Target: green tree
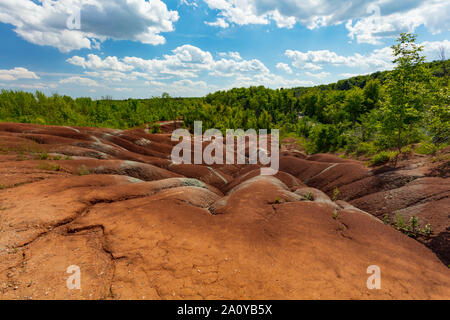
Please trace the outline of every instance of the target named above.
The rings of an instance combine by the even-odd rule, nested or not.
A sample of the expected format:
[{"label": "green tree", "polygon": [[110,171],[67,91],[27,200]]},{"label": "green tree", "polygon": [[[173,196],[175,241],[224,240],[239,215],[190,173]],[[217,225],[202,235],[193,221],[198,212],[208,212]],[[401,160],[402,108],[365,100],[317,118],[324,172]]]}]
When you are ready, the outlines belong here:
[{"label": "green tree", "polygon": [[371,80],[367,82],[364,88],[365,105],[366,109],[365,111],[369,111],[375,108],[380,98],[380,83],[378,79],[374,79],[376,80]]},{"label": "green tree", "polygon": [[364,94],[363,90],[357,87],[355,87],[349,91],[345,100],[345,109],[346,111],[349,115],[352,122],[352,126],[354,126],[359,116],[363,113],[364,109]]},{"label": "green tree", "polygon": [[382,108],[381,130],[383,134],[388,140],[393,142],[399,153],[394,160],[395,167],[402,148],[408,141],[408,137],[416,128],[420,123],[421,118],[424,107],[424,97],[426,93],[426,89],[424,85],[427,81],[428,71],[424,66],[424,56],[422,56],[423,47],[416,44],[416,40],[417,36],[409,33],[402,33],[397,40],[397,44],[392,46],[394,59],[396,65],[395,69],[391,72],[387,82],[387,100]]}]

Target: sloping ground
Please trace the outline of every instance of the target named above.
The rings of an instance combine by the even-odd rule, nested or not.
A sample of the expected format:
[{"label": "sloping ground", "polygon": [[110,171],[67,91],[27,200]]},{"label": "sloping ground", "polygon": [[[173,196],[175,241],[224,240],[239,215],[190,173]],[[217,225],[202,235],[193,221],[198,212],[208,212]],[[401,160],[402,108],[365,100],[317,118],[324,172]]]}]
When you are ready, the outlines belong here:
[{"label": "sloping ground", "polygon": [[[354,161],[348,161],[328,155],[318,155],[309,158],[297,152],[283,152],[280,162],[281,171],[274,177],[259,176],[259,166],[218,165],[211,167],[199,165],[173,165],[169,158],[173,145],[168,134],[153,135],[141,130],[122,131],[105,129],[56,127],[19,124],[0,124],[0,298],[5,299],[400,299],[450,299],[450,271],[428,247],[384,224],[368,212],[378,216],[397,211],[406,216],[414,214],[431,223],[437,232],[427,244],[438,253],[449,244],[442,234],[449,225],[449,179],[427,176],[427,170],[415,169],[377,173]],[[66,288],[67,268],[73,264],[81,269],[81,291]],[[381,290],[367,290],[367,267],[377,265],[381,270]],[[332,201],[335,188],[339,189],[339,201]]]},{"label": "sloping ground", "polygon": [[[448,166],[449,160],[433,162],[425,157],[420,156],[415,159],[401,161],[398,169],[387,167],[376,168],[371,170],[352,160],[343,161],[336,156],[336,161],[330,163],[332,155],[314,155],[314,161],[310,160],[295,159],[288,157],[281,159],[281,167],[309,185],[325,192],[332,198],[338,190],[337,198],[349,202],[356,207],[369,213],[383,220],[387,214],[392,222],[399,213],[407,223],[412,216],[418,217],[421,225],[430,224],[434,234],[430,237],[418,237],[418,240],[430,247],[446,266],[450,265],[450,179],[447,171],[441,169]],[[446,159],[441,153],[441,158]],[[327,162],[322,162],[323,158]]]}]

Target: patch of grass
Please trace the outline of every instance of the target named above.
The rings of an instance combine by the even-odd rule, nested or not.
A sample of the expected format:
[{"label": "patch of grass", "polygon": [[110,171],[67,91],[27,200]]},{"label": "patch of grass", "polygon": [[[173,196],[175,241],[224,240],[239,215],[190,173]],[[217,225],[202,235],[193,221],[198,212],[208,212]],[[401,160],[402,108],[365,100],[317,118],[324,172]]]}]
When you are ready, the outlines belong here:
[{"label": "patch of grass", "polygon": [[431,143],[425,142],[421,143],[420,143],[415,150],[415,151],[417,154],[426,155],[430,155],[434,154],[438,151],[438,147],[437,147]]},{"label": "patch of grass", "polygon": [[40,163],[38,167],[38,169],[42,170],[51,171],[60,171],[61,169],[60,165],[48,163]]},{"label": "patch of grass", "polygon": [[157,134],[162,133],[161,129],[159,124],[154,124],[151,128],[151,133],[153,134]]},{"label": "patch of grass", "polygon": [[406,146],[402,148],[401,151],[404,154],[411,154],[413,150],[411,146]]},{"label": "patch of grass", "polygon": [[339,214],[337,210],[334,210],[333,214],[333,218],[334,220],[338,220],[339,218]]},{"label": "patch of grass", "polygon": [[36,160],[53,160],[57,161],[62,159],[62,157],[58,155],[53,157],[48,154],[49,153],[43,152],[38,154],[33,158]]},{"label": "patch of grass", "polygon": [[49,158],[49,157],[48,153],[44,152],[42,154],[41,152],[38,156],[40,161],[41,160],[48,160]]},{"label": "patch of grass", "polygon": [[436,163],[437,162],[450,160],[450,155],[448,154],[440,154],[440,155],[433,157],[431,160],[432,163]]},{"label": "patch of grass", "polygon": [[83,165],[77,169],[77,171],[80,176],[89,175],[91,174],[89,169],[84,165]]},{"label": "patch of grass", "polygon": [[407,224],[403,216],[397,213],[393,222],[387,213],[383,218],[383,222],[388,225],[392,225],[394,228],[410,237],[415,238],[421,236],[430,237],[433,233],[431,225],[427,224],[423,227],[421,227],[418,216],[411,216]]},{"label": "patch of grass", "polygon": [[370,164],[373,166],[384,164],[388,163],[390,161],[396,157],[397,153],[398,152],[390,151],[382,151],[374,156],[370,161]]},{"label": "patch of grass", "polygon": [[10,185],[0,184],[0,190],[13,188],[21,186],[27,183],[28,182],[20,182],[22,183],[18,183]]},{"label": "patch of grass", "polygon": [[314,196],[312,192],[309,192],[303,195],[303,199],[307,201],[314,201]]},{"label": "patch of grass", "polygon": [[72,160],[72,157],[70,156],[66,156],[65,155],[64,160]]},{"label": "patch of grass", "polygon": [[335,187],[333,191],[333,201],[337,201],[339,196],[340,192],[338,188],[339,187]]}]

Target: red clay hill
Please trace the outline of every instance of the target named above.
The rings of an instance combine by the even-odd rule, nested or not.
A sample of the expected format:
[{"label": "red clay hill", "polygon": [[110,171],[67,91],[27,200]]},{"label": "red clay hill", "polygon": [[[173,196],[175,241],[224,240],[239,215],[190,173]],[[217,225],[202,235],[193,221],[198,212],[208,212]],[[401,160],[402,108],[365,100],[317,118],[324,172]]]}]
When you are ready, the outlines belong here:
[{"label": "red clay hill", "polygon": [[[226,165],[222,166],[174,165],[169,156],[175,143],[170,141],[170,134],[149,134],[144,128],[126,131],[106,129],[1,123],[0,131],[0,299],[450,299],[449,238],[450,191],[448,163],[421,158],[405,162],[396,170],[387,167],[370,170],[361,162],[341,159],[332,155],[316,155],[309,157],[294,151],[281,152],[280,171],[276,176],[259,176],[259,166]],[[422,224],[432,224],[433,236],[416,241],[381,221],[384,215],[397,213],[405,217],[418,216]],[[67,268],[73,264],[81,269],[81,290],[69,290],[66,285]],[[381,290],[367,289],[367,268],[373,264],[381,268]]]}]

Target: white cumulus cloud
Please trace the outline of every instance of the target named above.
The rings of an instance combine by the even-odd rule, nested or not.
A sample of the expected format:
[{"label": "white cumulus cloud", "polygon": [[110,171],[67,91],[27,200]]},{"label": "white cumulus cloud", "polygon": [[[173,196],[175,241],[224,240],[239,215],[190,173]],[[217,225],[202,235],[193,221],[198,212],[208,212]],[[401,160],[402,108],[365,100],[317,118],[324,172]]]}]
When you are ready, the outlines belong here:
[{"label": "white cumulus cloud", "polygon": [[38,1],[26,0],[1,0],[0,5],[0,22],[12,24],[16,33],[25,40],[38,45],[52,46],[57,48],[62,52],[68,52],[84,48],[98,48],[99,43],[107,39],[139,41],[148,44],[157,45],[165,43],[165,39],[160,33],[173,31],[175,22],[179,19],[178,12],[168,10],[166,4],[160,0],[147,1],[143,0],[42,0]]},{"label": "white cumulus cloud", "polygon": [[290,68],[288,64],[282,63],[278,63],[276,66],[277,69],[286,73],[291,74],[293,73],[292,69]]},{"label": "white cumulus cloud", "polygon": [[391,48],[385,48],[381,49],[377,49],[367,55],[356,53],[350,56],[344,56],[328,50],[309,51],[304,52],[293,50],[286,50],[285,55],[291,59],[293,66],[299,69],[304,69],[319,70],[323,68],[323,65],[328,65],[365,68],[374,68],[378,70],[391,68],[392,66],[391,60],[392,52]]},{"label": "white cumulus cloud", "polygon": [[[370,71],[388,70],[393,67],[392,49],[388,47],[373,50],[370,54],[361,54],[357,53],[348,56],[340,55],[332,51],[326,50],[309,51],[305,52],[294,50],[286,50],[284,55],[291,59],[292,66],[298,69],[309,69],[315,71],[321,70],[325,65],[338,66],[343,66],[351,68],[359,68],[366,69]],[[434,42],[426,41],[419,44],[424,47],[423,53],[428,61],[436,60],[440,59],[439,55],[440,49],[443,48],[447,55],[450,55],[450,41],[446,40],[442,41],[436,41]]]},{"label": "white cumulus cloud", "polygon": [[[146,59],[138,57],[125,57],[120,59],[116,57],[109,57],[102,59],[96,55],[90,54],[87,58],[76,56],[68,59],[67,62],[90,70],[86,72],[89,76],[102,77],[106,79],[116,79],[117,82],[121,79],[143,78],[151,80],[175,77],[184,78],[197,78],[204,72],[211,76],[220,77],[231,77],[243,74],[266,74],[270,73],[269,69],[260,61],[256,59],[244,60],[238,52],[231,52],[218,54],[221,58],[215,59],[211,53],[191,45],[184,45],[172,50],[172,54],[165,54],[162,58]],[[135,70],[131,73],[126,73],[131,70]]]},{"label": "white cumulus cloud", "polygon": [[205,21],[205,25],[206,24],[210,26],[223,28],[227,28],[229,27],[229,23],[226,22],[225,19],[221,18],[219,18],[215,21],[211,22]]},{"label": "white cumulus cloud", "polygon": [[16,68],[8,70],[0,70],[0,80],[7,81],[12,81],[20,79],[39,79],[39,77],[33,72],[21,67],[16,67]]},{"label": "white cumulus cloud", "polygon": [[100,69],[118,71],[120,72],[127,71],[134,69],[134,67],[123,63],[116,58],[118,57],[110,56],[102,60],[101,58],[93,54],[89,54],[86,60],[84,57],[75,56],[66,60],[68,62],[74,65],[80,66],[85,69]]},{"label": "white cumulus cloud", "polygon": [[76,76],[74,77],[73,77],[62,79],[59,82],[59,84],[75,84],[81,86],[88,86],[90,87],[95,86],[95,87],[99,86],[98,82],[92,79]]},{"label": "white cumulus cloud", "polygon": [[225,28],[232,24],[240,25],[257,24],[268,24],[273,22],[280,28],[291,28],[297,23],[312,29],[345,23],[351,38],[356,38],[358,42],[375,44],[385,37],[389,37],[402,31],[412,31],[419,26],[424,25],[434,33],[449,30],[450,26],[450,19],[448,19],[450,8],[450,2],[446,0],[407,0],[403,1],[393,0],[322,0],[318,1],[312,0],[299,1],[295,0],[204,0],[210,9],[218,11],[217,20],[213,25]]}]

